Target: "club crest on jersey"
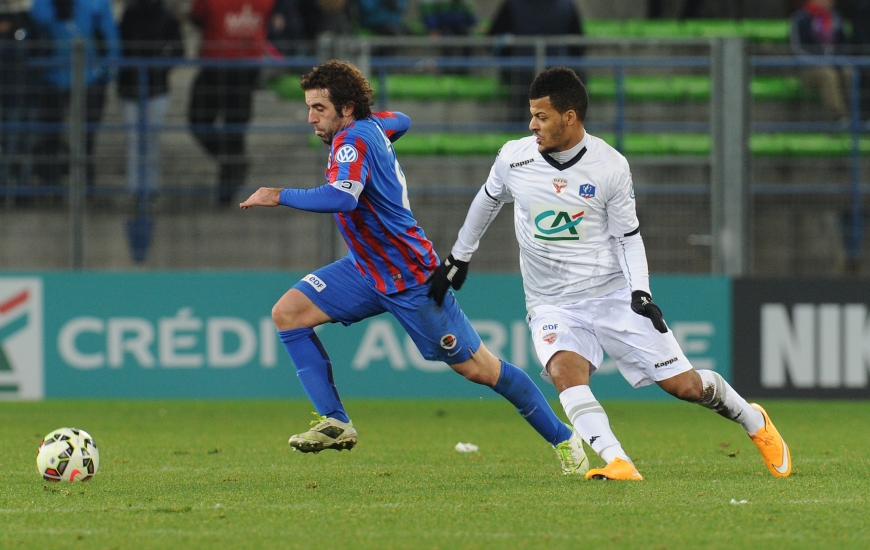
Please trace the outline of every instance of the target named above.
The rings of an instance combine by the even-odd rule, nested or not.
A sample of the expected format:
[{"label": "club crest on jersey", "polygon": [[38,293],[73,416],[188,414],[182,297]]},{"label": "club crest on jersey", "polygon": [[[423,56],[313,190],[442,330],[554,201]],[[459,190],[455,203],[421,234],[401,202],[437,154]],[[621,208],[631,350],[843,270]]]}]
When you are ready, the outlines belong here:
[{"label": "club crest on jersey", "polygon": [[554,178],[552,182],[555,191],[557,195],[561,195],[568,185],[568,181],[563,178]]},{"label": "club crest on jersey", "polygon": [[352,145],[346,144],[340,147],[336,152],[334,156],[335,161],[339,163],[348,163],[355,162],[358,158],[358,152]]},{"label": "club crest on jersey", "polygon": [[445,334],[440,340],[440,344],[443,349],[447,350],[451,350],[455,348],[457,344],[457,339],[454,335],[450,334]]},{"label": "club crest on jersey", "polygon": [[580,186],[579,193],[581,197],[585,199],[589,199],[595,196],[595,186],[587,183]]},{"label": "club crest on jersey", "polygon": [[557,339],[558,335],[554,332],[549,332],[551,333],[544,334],[542,337],[542,341],[548,344],[552,345]]},{"label": "club crest on jersey", "polygon": [[548,205],[533,203],[530,206],[530,216],[532,224],[532,234],[535,239],[547,241],[573,241],[586,242],[586,233],[585,224],[581,225],[586,210],[565,210],[566,205]]}]

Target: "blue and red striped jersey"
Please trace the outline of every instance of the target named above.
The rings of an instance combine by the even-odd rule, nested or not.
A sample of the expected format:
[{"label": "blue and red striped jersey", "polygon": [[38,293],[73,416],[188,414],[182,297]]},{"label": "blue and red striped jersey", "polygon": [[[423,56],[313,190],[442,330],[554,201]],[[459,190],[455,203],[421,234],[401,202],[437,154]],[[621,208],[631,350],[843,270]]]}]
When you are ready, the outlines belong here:
[{"label": "blue and red striped jersey", "polygon": [[335,218],[341,233],[361,273],[379,292],[389,295],[424,283],[440,262],[432,245],[416,221],[410,208],[405,178],[391,143],[406,133],[410,125],[410,118],[401,113],[382,111],[367,118],[355,121],[334,137],[325,174],[328,183],[346,180],[360,182],[363,186],[356,208],[352,211],[335,213]]}]

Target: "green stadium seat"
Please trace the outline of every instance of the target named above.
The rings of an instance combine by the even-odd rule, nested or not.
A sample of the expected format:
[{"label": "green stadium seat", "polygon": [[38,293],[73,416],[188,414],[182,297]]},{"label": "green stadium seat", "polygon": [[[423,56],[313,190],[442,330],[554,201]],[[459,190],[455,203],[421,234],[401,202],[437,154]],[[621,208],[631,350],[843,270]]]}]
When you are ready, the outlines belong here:
[{"label": "green stadium seat", "polygon": [[[387,98],[426,101],[463,100],[487,101],[507,97],[507,90],[497,77],[456,75],[392,74],[387,77]],[[627,75],[624,80],[626,101],[663,101],[672,102],[692,100],[705,101],[709,99],[711,87],[709,78],[705,75]],[[755,76],[751,83],[751,93],[755,100],[792,100],[807,97],[816,97],[816,93],[803,87],[798,77],[780,76]],[[612,100],[616,98],[616,79],[611,75],[591,75],[587,82],[590,98],[594,100]],[[304,95],[299,87],[299,75],[284,75],[269,82],[269,88],[282,98],[288,100],[302,100]],[[372,85],[377,98],[380,86],[380,79],[372,78]]]},{"label": "green stadium seat", "polygon": [[779,43],[788,43],[791,24],[788,19],[766,20],[744,20],[740,21],[724,20],[602,20],[590,19],[584,21],[584,30],[587,36],[601,38],[703,38],[733,36],[742,36],[754,42]]},{"label": "green stadium seat", "polygon": [[[587,36],[601,38],[703,38],[733,36],[742,36],[754,42],[777,43],[788,43],[790,27],[788,19],[753,19],[737,21],[722,19],[698,20],[646,20],[638,19],[630,20],[584,19],[584,31]],[[412,34],[426,37],[427,33],[422,21],[413,20],[405,22]],[[491,24],[490,20],[483,20],[479,28],[480,34],[485,34]],[[360,28],[356,33],[358,37],[374,37],[374,33]]]},{"label": "green stadium seat", "polygon": [[[852,137],[847,134],[822,134],[818,133],[808,134],[790,134],[781,133],[777,134],[758,134],[751,136],[750,147],[753,155],[760,156],[843,157],[852,155]],[[870,154],[870,137],[862,136],[859,140],[859,154],[864,155]]]},{"label": "green stadium seat", "polygon": [[[529,134],[495,133],[476,134],[470,133],[425,133],[417,134],[410,132],[395,143],[396,152],[401,155],[440,156],[494,156],[507,141],[524,137]],[[847,134],[813,134],[780,133],[776,134],[756,134],[750,137],[750,150],[755,157],[842,157],[851,155],[852,146],[851,137]],[[664,134],[626,134],[623,139],[623,150],[626,155],[643,156],[686,155],[700,156],[709,155],[711,148],[710,135],[693,133],[668,133]],[[859,150],[862,155],[870,155],[870,137],[861,137],[859,143]],[[616,145],[615,135],[605,133],[596,135],[611,145]],[[315,136],[311,136],[309,143],[313,147],[320,147],[323,143]]]}]

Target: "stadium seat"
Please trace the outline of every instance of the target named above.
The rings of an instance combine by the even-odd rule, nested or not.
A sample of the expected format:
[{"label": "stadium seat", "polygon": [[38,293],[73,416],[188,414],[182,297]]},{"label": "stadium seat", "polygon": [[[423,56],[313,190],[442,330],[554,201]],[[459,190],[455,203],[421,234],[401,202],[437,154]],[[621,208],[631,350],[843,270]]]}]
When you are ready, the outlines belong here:
[{"label": "stadium seat", "polygon": [[[507,90],[497,77],[455,75],[391,74],[386,79],[387,95],[388,99],[399,99],[424,101],[465,100],[489,101],[507,97]],[[657,101],[672,102],[692,100],[705,101],[709,99],[711,90],[709,77],[705,75],[627,75],[624,80],[625,99],[631,101]],[[803,87],[797,77],[781,76],[755,76],[751,83],[751,92],[754,99],[773,101],[815,97],[816,93]],[[608,75],[592,75],[587,82],[590,98],[594,100],[614,100],[617,95],[616,78]],[[302,100],[304,95],[299,87],[299,75],[285,75],[270,82],[268,87],[282,98],[288,100]],[[376,97],[380,92],[380,79],[372,78],[372,84]]]},{"label": "stadium seat", "polygon": [[[402,137],[395,145],[396,151],[401,155],[440,156],[445,155],[457,156],[494,155],[507,141],[524,137],[529,134],[493,133],[478,134],[464,133],[444,133],[440,132],[416,134],[412,132]],[[847,134],[817,134],[778,133],[774,134],[756,134],[750,137],[750,150],[755,157],[842,157],[851,155],[852,149],[851,137]],[[625,134],[623,141],[623,152],[628,155],[689,155],[702,156],[710,154],[711,146],[710,136],[706,134],[690,133],[665,133],[661,134]],[[859,142],[860,155],[870,155],[870,137],[862,137]],[[602,133],[596,135],[612,145],[617,144],[614,134]],[[311,147],[322,148],[322,142],[315,136],[310,136]]]},{"label": "stadium seat", "polygon": [[777,43],[788,43],[790,28],[789,19],[759,20],[746,19],[741,21],[723,20],[602,20],[590,19],[584,21],[584,30],[587,36],[605,38],[702,38],[732,36],[742,36],[754,42]]}]

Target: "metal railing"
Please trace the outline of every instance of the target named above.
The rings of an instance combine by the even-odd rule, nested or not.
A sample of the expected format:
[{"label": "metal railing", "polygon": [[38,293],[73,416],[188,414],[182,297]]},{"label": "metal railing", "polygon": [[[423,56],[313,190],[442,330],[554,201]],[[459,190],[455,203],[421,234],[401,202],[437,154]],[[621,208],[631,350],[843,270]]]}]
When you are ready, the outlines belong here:
[{"label": "metal railing", "polygon": [[[124,59],[112,62],[74,56],[80,66],[97,63],[113,73],[124,66],[138,69],[141,83],[147,83],[148,69],[162,66],[185,74],[187,87],[194,71],[206,67],[254,67],[277,73],[302,73],[321,60],[338,56],[360,66],[377,86],[376,107],[413,109],[414,133],[448,132],[463,133],[526,132],[526,124],[506,116],[503,98],[489,102],[454,100],[439,101],[443,117],[436,116],[433,102],[392,99],[388,82],[391,74],[438,74],[458,72],[495,77],[513,69],[534,72],[553,65],[567,65],[587,74],[612,74],[616,92],[610,101],[593,101],[588,122],[589,132],[612,134],[614,147],[626,152],[626,138],[636,132],[706,134],[713,138],[709,155],[655,157],[627,154],[635,170],[640,212],[652,257],[667,258],[652,267],[657,271],[727,273],[733,275],[769,272],[759,262],[758,226],[765,222],[753,216],[754,205],[763,197],[786,197],[798,208],[810,208],[818,196],[848,197],[847,219],[840,223],[846,260],[858,265],[862,256],[866,161],[859,146],[867,130],[859,115],[860,70],[870,68],[870,57],[797,58],[783,55],[752,55],[740,39],[682,40],[610,40],[568,37],[487,39],[478,38],[324,39],[316,44],[316,55],[273,60],[232,62],[185,59]],[[68,176],[35,185],[0,185],[0,197],[7,205],[0,217],[19,212],[18,199],[54,197],[54,208],[40,211],[43,216],[57,215],[57,199],[66,204],[70,244],[69,267],[90,267],[86,259],[86,217],[92,197],[111,201],[102,210],[126,210],[128,238],[136,264],[148,265],[149,247],[169,204],[184,202],[185,212],[213,209],[214,186],[207,174],[209,163],[185,136],[191,131],[246,132],[249,142],[265,143],[263,150],[252,150],[260,170],[248,179],[245,191],[262,184],[299,184],[286,181],[300,170],[266,172],[263,167],[282,160],[278,144],[289,139],[295,144],[291,160],[310,179],[303,184],[316,184],[325,156],[306,147],[311,129],[299,113],[305,106],[289,101],[279,103],[275,113],[256,114],[250,124],[224,125],[218,130],[193,126],[185,119],[185,97],[174,92],[168,118],[159,125],[148,124],[146,115],[131,123],[122,121],[117,112],[105,114],[100,122],[86,122],[86,86],[82,81],[72,87],[69,122],[47,124],[39,121],[0,123],[0,132],[65,132],[69,135]],[[852,69],[850,119],[846,124],[799,116],[786,120],[752,120],[748,84],[753,72],[792,72],[815,63]],[[848,162],[849,180],[838,183],[824,182],[753,181],[748,139],[751,132],[844,132],[851,138],[851,154],[837,163]],[[708,74],[712,83],[710,101],[684,106],[696,116],[686,116],[678,109],[662,109],[663,114],[627,99],[626,77],[635,74]],[[430,165],[439,159],[401,157],[404,168],[413,163],[426,184],[411,187],[411,196],[419,198],[427,219],[447,205],[463,212],[492,159],[458,158],[450,162],[468,165],[467,173],[446,183]],[[146,189],[141,176],[136,189],[123,184],[125,170],[117,170],[118,138],[131,131],[138,132],[140,146],[152,132],[171,142],[169,159],[174,171],[158,189]],[[87,185],[87,163],[105,159],[97,154],[88,159],[85,145],[89,133],[99,133],[110,152],[98,170],[97,185]],[[462,218],[436,218],[438,247],[449,246]],[[318,262],[336,255],[335,235],[320,225]],[[493,269],[511,269],[508,258],[484,264]],[[586,47],[584,57],[563,55],[567,47]],[[499,56],[505,48],[526,49],[529,55]],[[660,214],[658,208],[681,212],[673,222]],[[469,58],[443,54],[452,48],[472,54]],[[140,94],[140,113],[148,113],[148,98]],[[229,262],[198,267],[240,267]],[[140,149],[138,168],[143,166],[145,156]],[[34,60],[33,66],[46,68],[46,63]],[[286,259],[275,263],[275,267],[287,267]],[[178,267],[169,262],[156,267]],[[261,101],[269,92],[258,92]],[[730,85],[743,81],[738,90]]]}]

